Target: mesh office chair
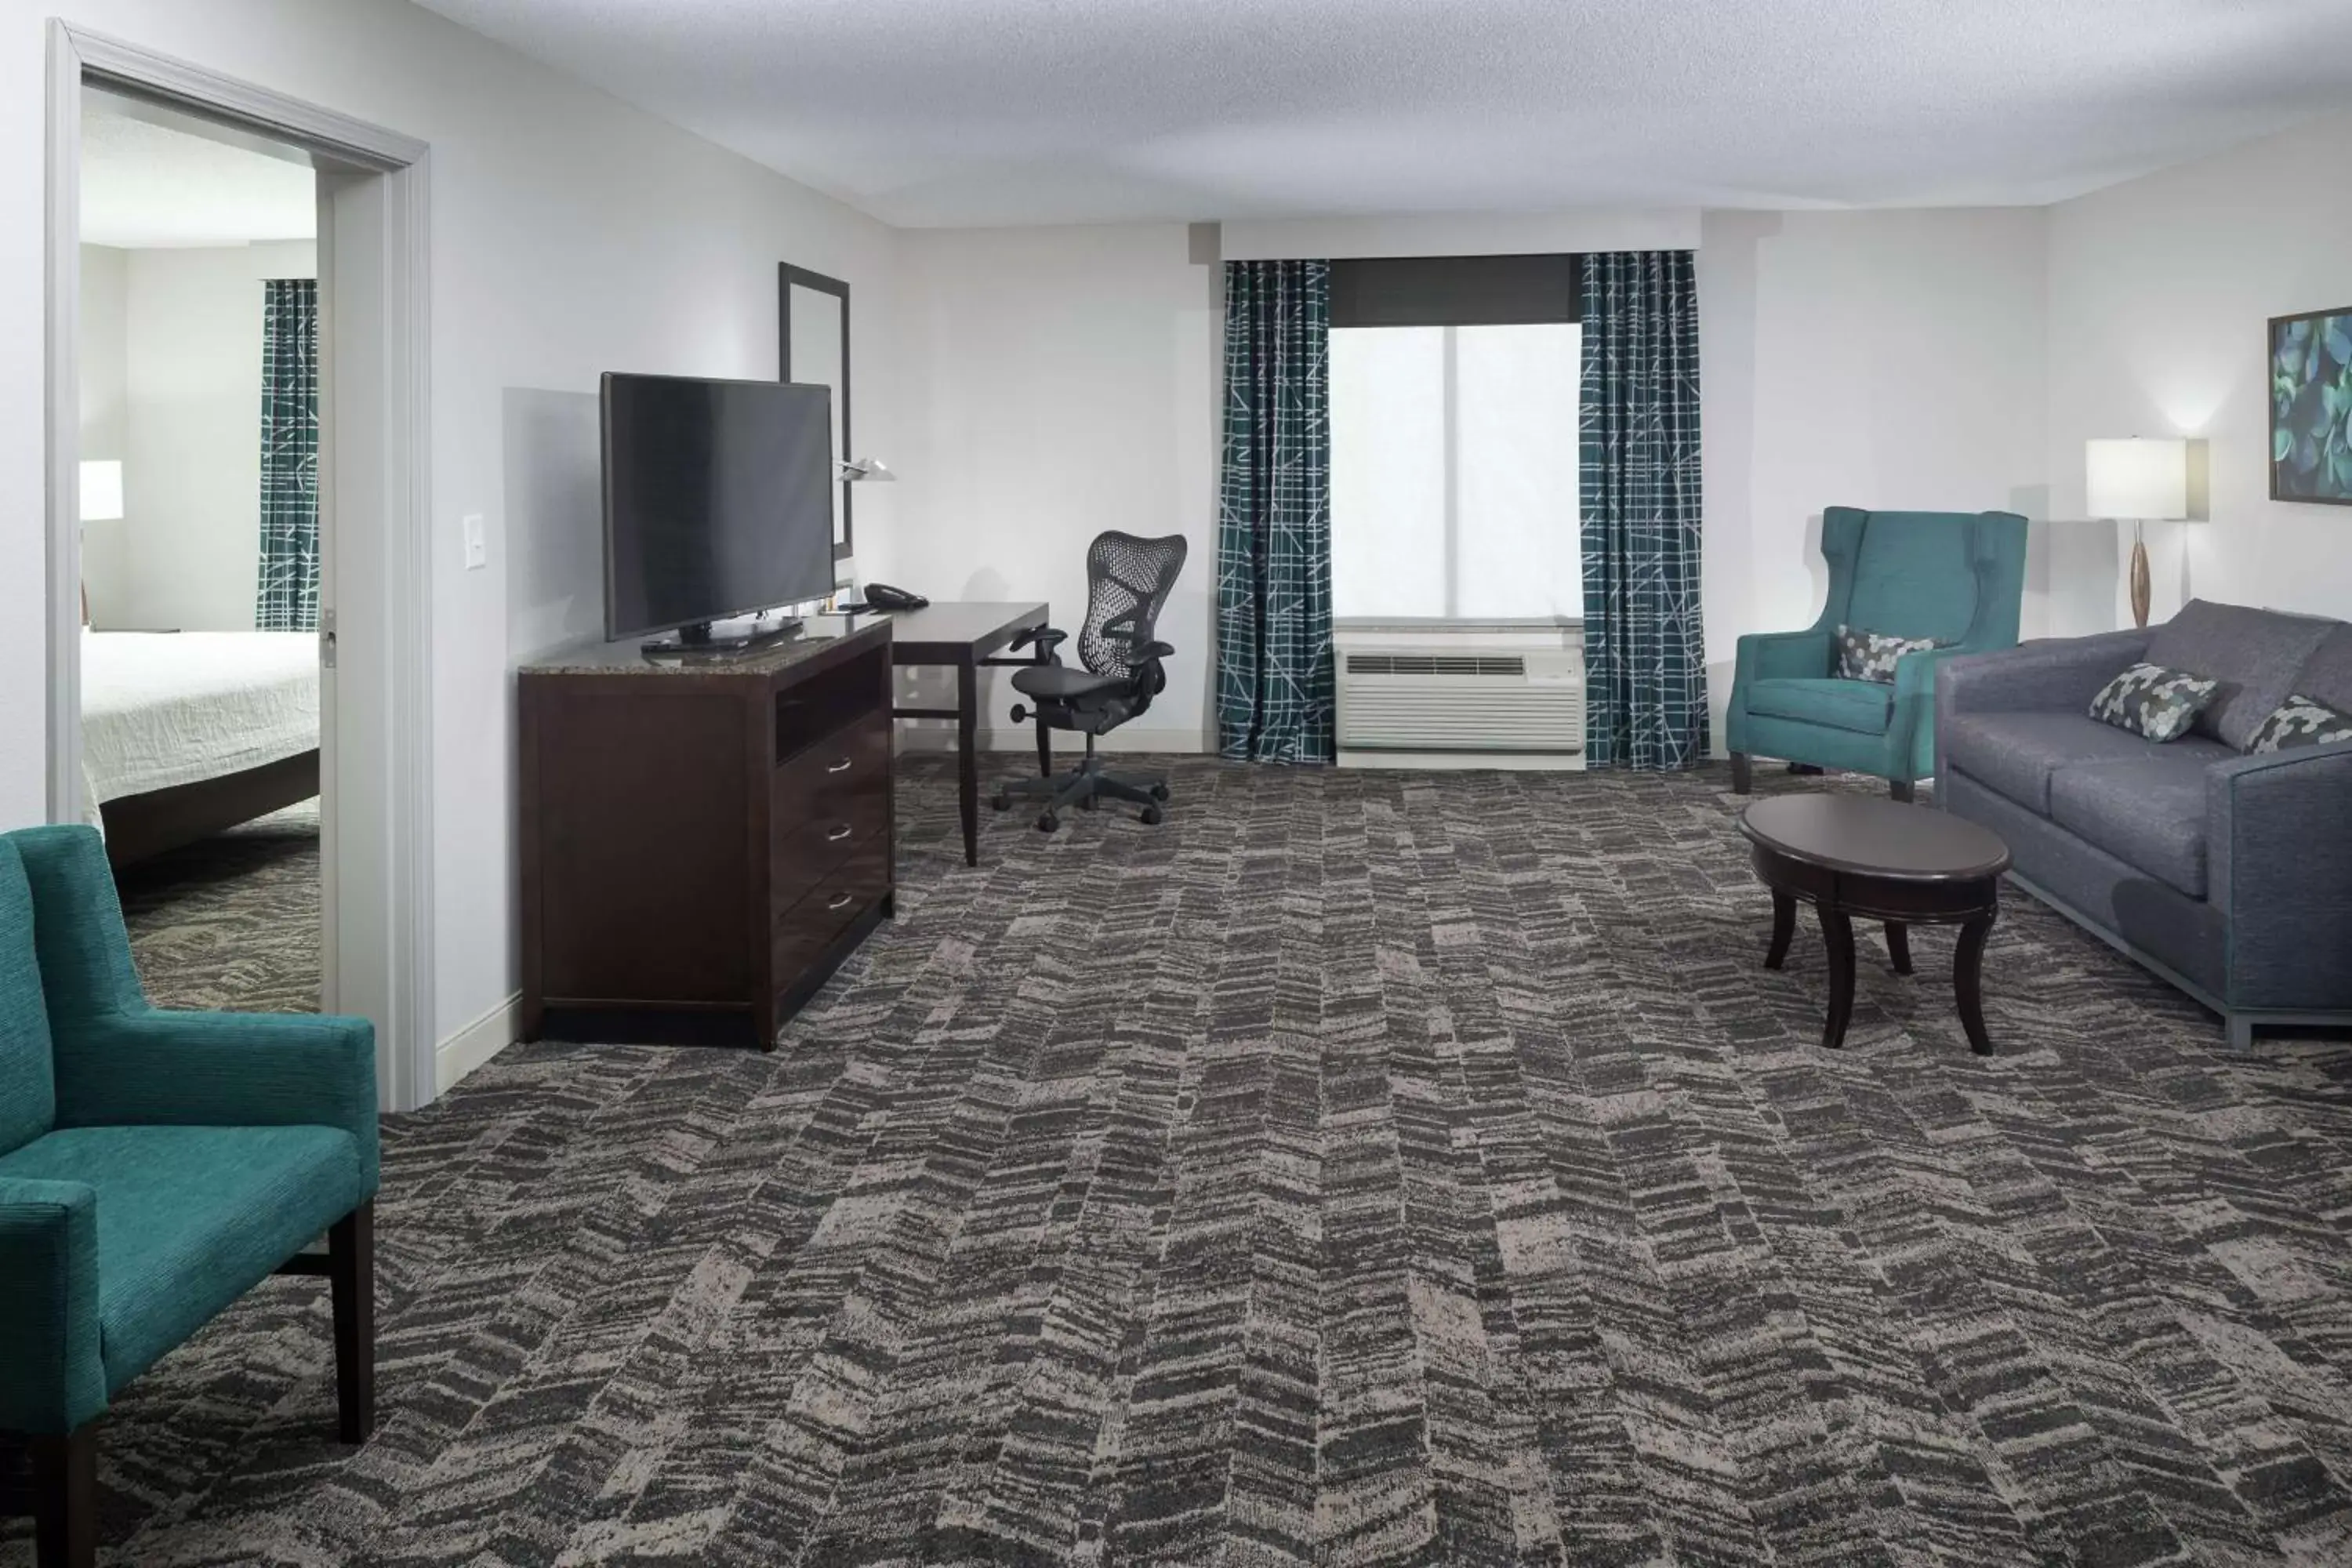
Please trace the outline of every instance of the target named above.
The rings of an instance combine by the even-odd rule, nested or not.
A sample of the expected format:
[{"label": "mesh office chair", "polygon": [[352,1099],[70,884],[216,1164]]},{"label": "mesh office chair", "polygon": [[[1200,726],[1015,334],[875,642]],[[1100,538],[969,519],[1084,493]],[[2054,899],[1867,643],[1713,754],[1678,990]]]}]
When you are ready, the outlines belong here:
[{"label": "mesh office chair", "polygon": [[[1088,609],[1077,640],[1082,669],[1061,665],[1058,648],[1070,634],[1052,628],[1034,628],[1016,635],[1011,648],[1036,647],[1045,662],[1018,668],[1011,679],[1015,689],[1035,699],[1041,758],[1050,757],[1049,731],[1069,730],[1086,736],[1086,756],[1075,770],[1005,784],[993,799],[996,809],[1008,810],[1015,797],[1046,801],[1036,826],[1047,833],[1059,827],[1059,813],[1074,804],[1091,811],[1100,796],[1142,805],[1141,821],[1157,825],[1169,794],[1165,781],[1105,773],[1095,753],[1095,738],[1145,712],[1166,681],[1160,659],[1176,650],[1155,638],[1156,622],[1185,561],[1188,546],[1182,536],[1146,539],[1114,531],[1098,535],[1088,550]],[[1015,723],[1029,718],[1029,710],[1017,705],[1011,711]]]}]

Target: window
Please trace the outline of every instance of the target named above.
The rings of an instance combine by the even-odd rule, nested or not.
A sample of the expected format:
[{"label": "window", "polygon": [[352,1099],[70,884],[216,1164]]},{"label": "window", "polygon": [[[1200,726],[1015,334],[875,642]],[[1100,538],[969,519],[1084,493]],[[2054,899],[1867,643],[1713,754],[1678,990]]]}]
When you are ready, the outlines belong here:
[{"label": "window", "polygon": [[1335,326],[1329,337],[1333,610],[1340,617],[1581,617],[1578,446],[1580,327],[1571,319],[1478,324]]}]

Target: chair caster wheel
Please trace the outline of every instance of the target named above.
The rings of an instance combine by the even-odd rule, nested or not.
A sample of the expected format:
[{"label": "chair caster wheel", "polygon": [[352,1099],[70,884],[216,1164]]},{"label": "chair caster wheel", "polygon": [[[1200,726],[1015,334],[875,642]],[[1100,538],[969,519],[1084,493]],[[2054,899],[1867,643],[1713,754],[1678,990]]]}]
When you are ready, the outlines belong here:
[{"label": "chair caster wheel", "polygon": [[1009,810],[1012,803],[1009,792],[1000,790],[992,796],[992,808],[1000,813]]},{"label": "chair caster wheel", "polygon": [[1161,783],[1154,783],[1149,786],[1149,793],[1154,802],[1165,804],[1170,798],[1170,792],[1167,785]]},{"label": "chair caster wheel", "polygon": [[1060,825],[1059,817],[1050,811],[1037,818],[1036,826],[1038,831],[1049,834],[1057,831]]},{"label": "chair caster wheel", "polygon": [[1142,824],[1148,826],[1158,826],[1164,820],[1163,814],[1157,805],[1146,806],[1139,814],[1139,819]]}]

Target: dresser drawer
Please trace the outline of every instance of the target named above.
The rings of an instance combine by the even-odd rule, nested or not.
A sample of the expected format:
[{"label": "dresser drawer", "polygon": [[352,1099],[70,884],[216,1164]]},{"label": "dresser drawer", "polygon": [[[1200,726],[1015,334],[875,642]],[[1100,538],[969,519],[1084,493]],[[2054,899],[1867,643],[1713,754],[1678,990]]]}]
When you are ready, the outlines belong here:
[{"label": "dresser drawer", "polygon": [[772,973],[780,987],[790,984],[845,928],[868,910],[890,889],[889,842],[887,835],[878,831],[850,841],[845,854],[803,896],[775,917],[772,932]]},{"label": "dresser drawer", "polygon": [[882,834],[887,823],[887,810],[881,795],[870,793],[841,801],[841,816],[809,817],[797,827],[780,828],[772,845],[771,879],[771,908],[780,911],[789,910],[857,851],[861,844]]},{"label": "dresser drawer", "polygon": [[794,833],[802,823],[822,820],[836,824],[852,816],[859,802],[887,803],[892,741],[888,713],[877,711],[813,744],[776,770],[772,788],[774,824],[779,836]]}]

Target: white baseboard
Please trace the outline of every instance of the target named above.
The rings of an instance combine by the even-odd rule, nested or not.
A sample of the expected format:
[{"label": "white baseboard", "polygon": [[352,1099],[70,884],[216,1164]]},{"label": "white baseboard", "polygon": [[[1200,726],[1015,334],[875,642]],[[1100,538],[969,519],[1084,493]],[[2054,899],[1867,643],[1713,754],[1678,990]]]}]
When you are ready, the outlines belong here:
[{"label": "white baseboard", "polygon": [[516,993],[436,1047],[436,1097],[445,1094],[518,1037],[520,994]]},{"label": "white baseboard", "polygon": [[[1146,752],[1195,754],[1213,751],[1200,729],[1122,727],[1098,738],[1097,750],[1105,754]],[[954,750],[953,725],[932,721],[902,721],[898,728],[899,748],[906,752],[949,752]],[[1019,753],[1034,756],[1035,745],[1034,727],[1025,725],[1013,728],[978,730],[976,745],[982,752]],[[1083,738],[1065,732],[1055,733],[1055,757],[1083,755]]]},{"label": "white baseboard", "polygon": [[1341,748],[1337,753],[1335,766],[1344,769],[1405,771],[1587,771],[1582,753],[1515,753],[1414,752]]}]

